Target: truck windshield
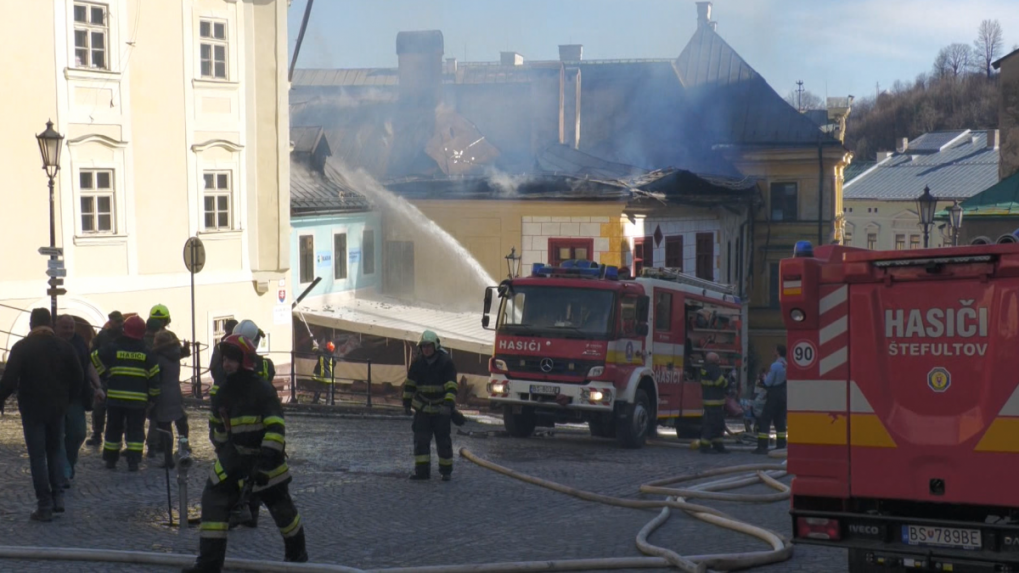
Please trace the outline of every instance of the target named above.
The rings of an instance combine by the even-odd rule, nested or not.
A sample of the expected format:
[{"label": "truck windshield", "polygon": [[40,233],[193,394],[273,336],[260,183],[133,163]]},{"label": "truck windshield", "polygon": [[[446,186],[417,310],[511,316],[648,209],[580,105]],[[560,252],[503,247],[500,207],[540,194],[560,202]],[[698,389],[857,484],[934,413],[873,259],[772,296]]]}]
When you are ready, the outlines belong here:
[{"label": "truck windshield", "polygon": [[576,288],[533,286],[515,287],[512,296],[502,300],[498,323],[499,330],[515,334],[536,331],[554,332],[558,336],[581,333],[584,337],[607,337],[612,330],[615,293],[607,290]]}]

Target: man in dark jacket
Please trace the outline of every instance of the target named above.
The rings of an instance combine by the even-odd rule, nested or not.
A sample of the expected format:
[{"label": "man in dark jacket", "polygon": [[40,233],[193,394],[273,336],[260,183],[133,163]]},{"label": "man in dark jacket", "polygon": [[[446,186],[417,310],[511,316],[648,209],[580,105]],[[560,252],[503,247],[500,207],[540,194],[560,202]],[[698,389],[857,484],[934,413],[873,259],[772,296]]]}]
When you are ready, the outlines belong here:
[{"label": "man in dark jacket", "polygon": [[224,323],[225,334],[221,340],[216,341],[209,364],[209,370],[212,377],[214,385],[222,384],[226,378],[226,374],[222,366],[222,358],[219,343],[231,335],[238,324],[238,320],[230,319]]},{"label": "man in dark jacket", "polygon": [[718,353],[708,352],[705,358],[705,366],[701,368],[699,376],[702,389],[702,402],[704,411],[702,421],[702,432],[699,448],[701,453],[729,453],[723,443],[723,436],[725,428],[725,421],[724,406],[728,382],[719,365],[720,359]]},{"label": "man in dark jacket", "polygon": [[156,423],[161,441],[161,450],[165,456],[157,466],[174,468],[174,463],[171,456],[173,448],[172,425],[176,425],[178,436],[189,437],[188,419],[183,407],[183,399],[180,380],[181,367],[180,362],[180,342],[171,331],[163,330],[156,335],[151,353],[156,357],[160,369],[161,389],[152,416]]},{"label": "man in dark jacket", "polygon": [[[121,312],[116,310],[108,314],[109,320],[91,342],[90,353],[119,338],[123,333],[124,316]],[[105,426],[106,412],[106,406],[104,401],[95,404],[92,413],[92,437],[85,442],[87,446],[102,446]],[[105,378],[101,379],[103,393],[106,391]]]},{"label": "man in dark jacket", "polygon": [[72,394],[80,393],[83,373],[74,349],[65,341],[58,338],[51,327],[52,319],[48,309],[38,308],[31,312],[29,335],[13,345],[0,384],[0,412],[5,401],[13,392],[18,391],[18,402],[38,507],[31,517],[35,521],[51,521],[53,512],[63,512],[63,471],[60,446],[63,435],[64,417]]},{"label": "man in dark jacket", "polygon": [[[82,337],[75,332],[75,319],[69,315],[61,315],[56,322],[55,332],[58,337],[68,342],[74,349],[84,374],[80,384],[80,391],[72,394],[65,417],[65,426],[62,452],[64,465],[64,477],[68,480],[74,479],[79,450],[86,437],[87,430],[85,411],[92,406],[96,399],[103,399],[104,395],[98,376],[91,364],[88,346]],[[65,487],[69,487],[69,481],[64,482]]]},{"label": "man in dark jacket", "polygon": [[430,478],[430,444],[434,434],[439,461],[438,468],[443,481],[450,481],[453,468],[453,455],[451,435],[451,418],[453,414],[458,387],[456,370],[452,360],[442,348],[437,334],[431,331],[423,331],[418,344],[420,354],[411,365],[404,385],[403,400],[405,411],[408,415],[414,410],[413,428],[414,440],[415,472],[409,478],[413,480],[426,480]]}]

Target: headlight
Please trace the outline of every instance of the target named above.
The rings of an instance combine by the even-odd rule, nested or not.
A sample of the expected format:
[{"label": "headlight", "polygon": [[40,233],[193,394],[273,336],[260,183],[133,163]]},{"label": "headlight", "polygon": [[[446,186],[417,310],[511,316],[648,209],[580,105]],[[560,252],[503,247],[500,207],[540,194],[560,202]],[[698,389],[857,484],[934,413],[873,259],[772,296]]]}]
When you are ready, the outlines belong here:
[{"label": "headlight", "polygon": [[495,359],[494,364],[495,368],[500,371],[507,371],[508,369],[507,365],[505,361],[501,359]]},{"label": "headlight", "polygon": [[794,309],[790,311],[790,316],[794,322],[802,322],[805,318],[805,314],[802,310],[798,309]]},{"label": "headlight", "polygon": [[590,400],[594,402],[598,402],[602,401],[604,397],[604,393],[599,390],[592,390],[590,393]]},{"label": "headlight", "polygon": [[505,393],[506,389],[506,383],[499,381],[492,381],[489,385],[489,392],[492,394],[500,394]]},{"label": "headlight", "polygon": [[604,366],[595,366],[590,369],[588,373],[588,377],[596,377],[601,376],[604,372]]}]

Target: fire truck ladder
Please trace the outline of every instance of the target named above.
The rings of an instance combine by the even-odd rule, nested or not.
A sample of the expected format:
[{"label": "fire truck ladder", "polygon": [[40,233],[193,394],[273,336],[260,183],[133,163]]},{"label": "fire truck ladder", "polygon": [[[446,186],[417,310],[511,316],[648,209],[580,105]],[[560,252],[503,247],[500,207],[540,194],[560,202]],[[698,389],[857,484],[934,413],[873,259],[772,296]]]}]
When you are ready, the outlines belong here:
[{"label": "fire truck ladder", "polygon": [[729,285],[724,285],[708,280],[685,274],[681,270],[674,268],[658,267],[660,268],[646,268],[642,269],[641,277],[670,281],[721,294],[731,296],[735,301],[735,296],[733,291],[733,287]]}]

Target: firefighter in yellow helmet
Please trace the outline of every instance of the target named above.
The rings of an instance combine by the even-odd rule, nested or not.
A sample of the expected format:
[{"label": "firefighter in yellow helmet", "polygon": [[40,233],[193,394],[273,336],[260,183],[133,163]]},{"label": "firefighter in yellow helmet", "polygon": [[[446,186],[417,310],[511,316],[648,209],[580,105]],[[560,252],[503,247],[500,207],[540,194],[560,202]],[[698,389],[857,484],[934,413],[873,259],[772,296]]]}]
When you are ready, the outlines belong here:
[{"label": "firefighter in yellow helmet", "polygon": [[414,435],[415,472],[409,478],[413,480],[426,480],[430,478],[430,452],[431,440],[434,435],[439,459],[439,471],[443,481],[450,481],[453,467],[453,453],[451,435],[451,418],[455,410],[455,403],[458,386],[456,369],[450,356],[441,346],[439,338],[435,332],[425,330],[417,343],[420,353],[411,365],[404,385],[403,400],[406,414],[414,414],[412,427]]}]

